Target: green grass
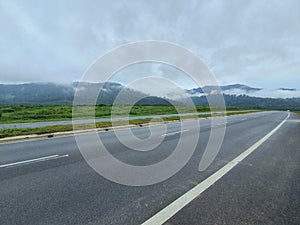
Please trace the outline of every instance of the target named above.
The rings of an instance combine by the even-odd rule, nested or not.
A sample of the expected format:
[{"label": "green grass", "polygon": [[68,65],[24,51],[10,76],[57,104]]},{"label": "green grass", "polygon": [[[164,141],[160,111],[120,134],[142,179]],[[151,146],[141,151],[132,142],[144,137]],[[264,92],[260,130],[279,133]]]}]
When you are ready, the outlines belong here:
[{"label": "green grass", "polygon": [[[22,128],[4,129],[0,130],[0,138],[16,136],[22,135],[43,134],[48,134],[57,132],[72,131],[74,126],[70,125],[57,125],[55,126],[51,126],[36,128]],[[144,119],[138,119],[127,121],[117,121],[113,123],[114,126],[118,126],[127,125],[128,123],[132,125],[139,125],[156,122],[161,122],[176,121],[189,119],[206,118],[211,116],[211,114],[208,114],[204,115],[196,115],[198,116],[193,115],[181,117],[177,116],[173,116],[160,119],[155,119],[150,118]],[[77,130],[82,130],[95,128],[95,124],[79,124],[74,128]],[[110,122],[99,122],[97,123],[96,124],[96,128],[105,128],[112,127],[112,123]],[[229,112],[228,111],[227,116],[231,115],[244,114],[253,112],[257,112],[256,111],[252,111],[250,112]],[[219,116],[217,113],[216,115],[212,115],[215,116]]]},{"label": "green grass", "polygon": [[[36,122],[49,121],[53,121],[72,120],[72,106],[0,106],[0,124],[9,123]],[[132,106],[121,105],[119,106],[114,106],[113,111],[113,117],[121,117],[129,114],[131,116],[138,116],[170,114],[175,114],[178,112],[174,106],[140,106],[136,105],[132,107]],[[106,118],[111,116],[112,106],[105,106],[95,106],[95,108],[90,106],[80,106],[75,108],[76,115],[76,119],[83,119],[89,117],[95,116],[97,118]],[[180,113],[187,113],[194,112],[192,107],[186,106],[177,106]],[[197,106],[196,108],[197,112],[205,112],[210,111],[210,108],[206,106]],[[239,110],[242,108],[232,107],[228,107],[227,110]]]}]

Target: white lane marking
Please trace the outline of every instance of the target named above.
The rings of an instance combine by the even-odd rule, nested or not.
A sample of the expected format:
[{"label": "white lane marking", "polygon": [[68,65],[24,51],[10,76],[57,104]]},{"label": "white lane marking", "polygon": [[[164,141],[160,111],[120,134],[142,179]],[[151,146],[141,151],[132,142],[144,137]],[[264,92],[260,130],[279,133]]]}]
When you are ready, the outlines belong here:
[{"label": "white lane marking", "polygon": [[224,125],[228,124],[228,122],[224,122],[224,123],[215,124],[214,126],[216,127],[219,126],[226,126]]},{"label": "white lane marking", "polygon": [[182,133],[189,131],[190,130],[183,130],[179,131],[168,133],[162,135],[160,136],[166,137],[164,136],[169,136],[177,134]]},{"label": "white lane marking", "polygon": [[26,164],[37,162],[39,162],[49,160],[61,158],[68,157],[69,155],[67,154],[65,155],[54,155],[38,158],[27,160],[17,162],[6,164],[0,165],[0,168],[4,168],[14,166]]},{"label": "white lane marking", "polygon": [[286,122],[300,122],[300,119],[294,119],[293,120],[289,120]]},{"label": "white lane marking", "polygon": [[231,170],[261,145],[272,135],[286,122],[290,115],[290,112],[288,115],[282,122],[266,135],[249,148],[242,153],[223,167],[210,176],[199,184],[184,194],[173,202],[143,223],[142,225],[156,225],[165,223],[168,220],[184,207],[206,190]]}]

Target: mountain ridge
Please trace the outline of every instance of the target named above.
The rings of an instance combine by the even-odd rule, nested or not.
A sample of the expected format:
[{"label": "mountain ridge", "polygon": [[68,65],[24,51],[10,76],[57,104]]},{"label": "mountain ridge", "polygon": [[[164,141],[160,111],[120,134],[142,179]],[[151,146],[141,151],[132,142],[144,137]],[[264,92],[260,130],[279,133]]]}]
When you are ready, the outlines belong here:
[{"label": "mountain ridge", "polygon": [[[186,90],[187,95],[189,96],[196,105],[208,105],[206,98],[208,94],[213,95],[217,94],[220,87],[223,92],[225,101],[228,106],[233,106],[250,108],[273,109],[283,109],[300,110],[300,97],[284,98],[275,98],[251,96],[257,93],[262,93],[265,89],[252,87],[241,84],[231,84],[218,87],[214,86],[205,86],[201,88],[195,88]],[[48,82],[46,83],[5,84],[0,84],[0,105],[72,105],[75,91],[79,83],[75,82],[71,84],[57,84]],[[156,96],[152,96],[136,90],[127,88],[120,83],[112,82],[105,83],[80,83],[80,88],[84,89],[84,96],[87,99],[101,88],[101,91],[96,103],[99,104],[109,105],[113,104],[120,91],[122,91],[118,104],[133,104],[136,99],[140,99],[137,104],[144,105],[165,105],[172,104],[179,105],[186,104],[184,99],[170,99]],[[297,89],[287,88],[276,89],[281,93],[289,92],[297,92]]]}]

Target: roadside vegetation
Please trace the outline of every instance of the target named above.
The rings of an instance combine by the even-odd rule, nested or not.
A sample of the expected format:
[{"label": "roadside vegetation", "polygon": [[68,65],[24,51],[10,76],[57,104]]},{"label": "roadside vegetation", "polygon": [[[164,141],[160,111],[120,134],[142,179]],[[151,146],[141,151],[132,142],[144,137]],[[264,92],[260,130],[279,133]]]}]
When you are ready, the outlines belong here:
[{"label": "roadside vegetation", "polygon": [[[72,120],[72,106],[0,106],[0,124],[11,123],[34,122],[51,121]],[[154,115],[173,114],[177,114],[177,110],[174,106],[158,105],[159,106],[141,105],[136,105],[132,106],[124,105],[114,106],[114,117],[121,117],[128,114],[130,112],[129,116],[139,116]],[[106,118],[111,116],[112,106],[108,105],[96,105],[95,110],[90,106],[82,106],[76,108],[76,119],[84,119],[86,115],[86,112],[89,112],[92,117],[95,111],[95,118]],[[182,113],[187,113],[194,112],[192,107],[186,106],[177,106],[181,114]],[[206,112],[210,111],[210,108],[206,106],[197,106],[196,108],[197,112]],[[227,110],[242,110],[242,108],[234,107],[228,107]],[[80,115],[80,111],[82,111],[82,118]]]},{"label": "roadside vegetation", "polygon": [[[55,126],[51,126],[36,128],[22,128],[4,129],[0,129],[0,138],[24,135],[41,134],[50,134],[58,132],[73,131],[73,125],[57,125]],[[180,116],[172,116],[164,118],[157,118],[137,119],[126,121],[122,120],[113,122],[113,126],[122,126],[130,124],[131,125],[136,125],[141,126],[146,125],[151,122],[151,123],[155,123],[155,122],[159,123],[173,121],[177,121],[189,119],[206,118],[213,116],[220,116],[220,114],[207,114],[203,115],[193,115],[178,117]],[[98,122],[95,124],[77,124],[75,128],[77,130],[83,130],[97,128],[106,128],[108,129],[112,127],[112,122]],[[246,111],[244,112],[227,112],[226,116],[257,112],[259,111]]]}]

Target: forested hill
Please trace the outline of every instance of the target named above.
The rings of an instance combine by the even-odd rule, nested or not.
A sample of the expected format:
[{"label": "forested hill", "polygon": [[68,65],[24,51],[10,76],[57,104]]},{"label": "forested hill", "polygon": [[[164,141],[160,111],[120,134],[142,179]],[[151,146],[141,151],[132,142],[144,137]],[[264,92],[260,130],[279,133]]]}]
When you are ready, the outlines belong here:
[{"label": "forested hill", "polygon": [[[26,84],[0,84],[0,105],[71,105],[73,102],[74,94],[76,89],[77,83],[74,83],[70,85],[62,85],[50,83],[30,83]],[[300,97],[290,98],[272,98],[254,97],[247,94],[260,91],[262,90],[258,88],[252,88],[245,85],[240,85],[232,85],[222,86],[221,88],[225,94],[224,95],[227,106],[235,106],[248,108],[294,110],[300,110]],[[153,105],[185,104],[185,99],[170,99],[153,96],[148,95],[139,91],[127,88],[118,83],[109,82],[104,84],[98,83],[86,83],[82,85],[85,93],[88,97],[90,92],[101,90],[97,103],[109,105],[113,103],[116,97],[122,89],[122,97],[119,103],[122,104],[131,104],[134,99],[138,98],[142,99],[137,104]],[[186,91],[196,105],[207,105],[207,101],[205,95],[202,94],[210,92],[213,94],[215,88],[212,86],[207,86],[202,88],[187,90]],[[232,90],[243,90],[246,94],[231,94]],[[291,92],[295,90],[287,90]]]}]

